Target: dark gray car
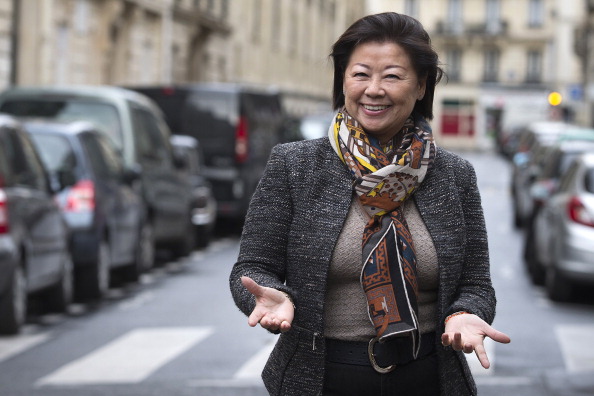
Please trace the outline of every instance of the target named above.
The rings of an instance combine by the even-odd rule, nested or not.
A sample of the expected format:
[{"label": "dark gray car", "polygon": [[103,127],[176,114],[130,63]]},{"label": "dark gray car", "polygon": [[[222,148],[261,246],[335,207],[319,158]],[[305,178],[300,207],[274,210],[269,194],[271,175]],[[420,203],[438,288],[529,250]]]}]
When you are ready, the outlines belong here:
[{"label": "dark gray car", "polygon": [[134,280],[138,277],[138,269],[147,267],[154,257],[153,241],[147,228],[146,212],[141,196],[131,187],[141,175],[125,170],[120,156],[110,139],[88,122],[59,123],[54,121],[30,121],[24,123],[38,150],[57,192],[56,199],[71,230],[71,241],[70,246],[75,267],[75,295],[83,299],[97,299],[103,297],[109,286],[111,269],[123,267],[128,277]]},{"label": "dark gray car", "polygon": [[20,124],[9,117],[0,114],[0,334],[16,334],[26,319],[28,299],[31,294],[39,294],[49,311],[66,311],[72,296],[72,273],[73,267],[68,245],[68,228],[54,199],[46,172],[34,146]]}]

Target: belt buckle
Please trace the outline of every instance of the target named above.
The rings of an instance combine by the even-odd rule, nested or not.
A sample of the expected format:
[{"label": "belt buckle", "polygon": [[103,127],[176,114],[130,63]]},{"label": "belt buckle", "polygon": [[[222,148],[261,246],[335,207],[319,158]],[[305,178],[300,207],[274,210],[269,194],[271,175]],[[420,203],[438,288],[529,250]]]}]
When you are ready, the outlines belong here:
[{"label": "belt buckle", "polygon": [[374,337],[369,341],[368,348],[368,355],[370,362],[372,366],[375,371],[381,374],[385,374],[390,372],[394,370],[396,367],[396,365],[391,365],[386,367],[382,367],[378,365],[375,359],[374,348],[375,345],[378,341],[378,337]]}]

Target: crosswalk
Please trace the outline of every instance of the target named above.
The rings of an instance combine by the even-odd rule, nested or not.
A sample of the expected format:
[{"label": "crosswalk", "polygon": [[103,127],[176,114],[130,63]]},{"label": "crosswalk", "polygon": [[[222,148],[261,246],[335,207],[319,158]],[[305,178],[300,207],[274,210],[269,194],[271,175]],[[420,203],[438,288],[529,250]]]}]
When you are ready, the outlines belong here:
[{"label": "crosswalk", "polygon": [[[128,332],[87,354],[59,367],[54,371],[37,380],[36,387],[57,386],[117,384],[132,384],[144,381],[159,369],[203,342],[207,342],[217,335],[214,327],[195,327],[138,328]],[[567,372],[594,372],[594,342],[589,335],[594,334],[594,325],[559,325],[554,328],[562,351]],[[277,338],[271,335],[269,341],[252,356],[247,359],[230,377],[214,379],[188,379],[188,385],[192,387],[228,387],[261,386],[260,374]],[[495,375],[497,364],[495,343],[487,339],[485,346],[491,362],[491,369],[483,369],[473,353],[466,356],[478,384],[519,384],[529,384],[531,379],[527,377],[518,377],[502,378]],[[48,341],[51,337],[45,333],[0,338],[0,363]]]}]

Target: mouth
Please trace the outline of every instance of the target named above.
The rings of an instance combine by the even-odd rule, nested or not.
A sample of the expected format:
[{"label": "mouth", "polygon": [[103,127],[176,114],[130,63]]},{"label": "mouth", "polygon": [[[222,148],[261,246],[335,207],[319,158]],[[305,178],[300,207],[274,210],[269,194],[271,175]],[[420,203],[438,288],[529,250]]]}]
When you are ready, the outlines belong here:
[{"label": "mouth", "polygon": [[385,105],[368,105],[364,104],[362,105],[366,110],[371,111],[376,111],[374,112],[381,111],[382,111],[390,107],[391,106]]}]

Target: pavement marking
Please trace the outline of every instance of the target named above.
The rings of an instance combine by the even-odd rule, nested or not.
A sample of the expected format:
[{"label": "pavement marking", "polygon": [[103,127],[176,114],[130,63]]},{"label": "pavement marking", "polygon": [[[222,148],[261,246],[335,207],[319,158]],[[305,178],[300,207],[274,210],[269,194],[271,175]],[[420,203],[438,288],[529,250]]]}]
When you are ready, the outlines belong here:
[{"label": "pavement marking", "polygon": [[49,375],[38,380],[35,386],[58,385],[73,385],[119,383],[137,383],[142,381],[159,368],[184,352],[213,333],[213,329],[209,327],[195,327],[181,328],[144,328],[132,330],[113,341],[83,357],[63,366]]},{"label": "pavement marking", "polygon": [[563,355],[567,371],[572,373],[579,372],[594,372],[594,339],[592,336],[594,333],[594,325],[557,325],[555,330]]},{"label": "pavement marking", "polygon": [[242,366],[235,374],[233,378],[237,380],[243,380],[256,378],[259,379],[262,371],[266,362],[276,343],[277,339],[274,338],[263,348],[255,355]]},{"label": "pavement marking", "polygon": [[0,362],[4,361],[29,349],[39,344],[44,342],[49,338],[49,334],[45,333],[40,334],[35,334],[27,335],[27,334],[5,337],[0,338]]},{"label": "pavement marking", "polygon": [[190,380],[186,383],[188,387],[197,388],[205,387],[208,388],[250,388],[255,387],[260,388],[264,388],[264,384],[261,378],[237,379],[233,378],[231,379],[196,379]]},{"label": "pavement marking", "polygon": [[474,378],[477,385],[482,386],[529,386],[534,385],[535,379],[530,377],[524,376],[479,376]]},{"label": "pavement marking", "polygon": [[137,309],[142,307],[151,301],[155,299],[155,293],[151,291],[144,291],[133,297],[118,304],[118,309],[126,311],[126,310],[130,310]]},{"label": "pavement marking", "polygon": [[493,369],[495,361],[495,342],[489,338],[484,338],[484,345],[487,355],[489,359],[490,365],[489,369],[485,369],[481,364],[478,358],[474,352],[465,355],[473,376],[481,376],[479,377],[489,376],[493,374]]}]

